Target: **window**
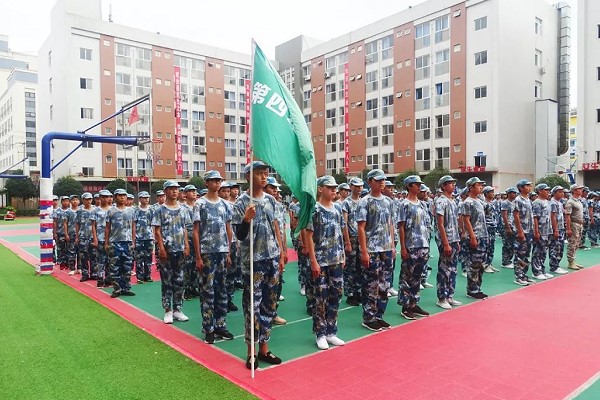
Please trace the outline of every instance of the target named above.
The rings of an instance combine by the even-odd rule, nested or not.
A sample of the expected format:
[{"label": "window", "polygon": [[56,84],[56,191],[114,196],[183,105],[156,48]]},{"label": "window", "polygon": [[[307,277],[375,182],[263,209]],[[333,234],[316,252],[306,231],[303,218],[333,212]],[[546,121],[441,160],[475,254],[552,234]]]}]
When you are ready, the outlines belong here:
[{"label": "window", "polygon": [[475,53],[475,65],[478,65],[487,63],[487,51],[481,51],[483,52],[479,52]]},{"label": "window", "polygon": [[82,143],[82,147],[85,148],[93,148],[94,146],[92,141],[85,141],[83,142]]},{"label": "window", "polygon": [[367,64],[372,63],[378,61],[377,45],[377,41],[373,41],[365,44],[365,61]]},{"label": "window", "polygon": [[537,99],[541,99],[542,97],[542,82],[538,81],[535,82],[534,91],[534,97]]},{"label": "window", "polygon": [[120,43],[116,43],[116,65],[124,66],[127,67],[131,67],[131,46]]},{"label": "window", "polygon": [[92,58],[92,50],[90,49],[84,48],[80,48],[80,59],[85,60],[91,60]]},{"label": "window", "polygon": [[477,87],[474,89],[475,93],[475,99],[483,98],[487,97],[487,86],[480,86],[482,87]]},{"label": "window", "polygon": [[136,95],[141,97],[142,96],[151,92],[151,77],[137,76],[136,79],[137,83],[136,88]]},{"label": "window", "polygon": [[542,51],[537,49],[535,51],[534,62],[536,67],[542,67]]},{"label": "window", "polygon": [[383,88],[392,87],[393,85],[393,78],[392,80],[393,72],[393,66],[390,66],[382,68],[382,84],[381,86],[383,90]]},{"label": "window", "polygon": [[475,31],[481,30],[487,28],[487,16],[486,16],[475,19]]},{"label": "window", "polygon": [[131,95],[132,92],[131,87],[131,74],[117,73],[115,75],[116,88],[116,92],[119,94]]},{"label": "window", "polygon": [[483,133],[487,132],[487,121],[478,121],[474,123],[475,127],[475,133]]},{"label": "window", "polygon": [[541,18],[537,17],[535,19],[535,34],[540,35],[542,35],[542,28],[543,22]]},{"label": "window", "polygon": [[92,80],[88,78],[80,78],[80,88],[83,89],[92,89]]},{"label": "window", "polygon": [[393,35],[389,35],[381,39],[382,50],[381,55],[381,59],[384,60],[388,59],[393,57]]},{"label": "window", "polygon": [[365,77],[366,89],[367,92],[373,91],[378,89],[378,72],[376,69],[375,71],[367,72]]},{"label": "window", "polygon": [[415,39],[418,43],[414,46],[417,49],[429,46],[430,44],[430,22],[425,22],[415,26]]},{"label": "window", "polygon": [[367,120],[368,119],[373,119],[378,117],[378,99],[371,99],[366,101]]},{"label": "window", "polygon": [[437,18],[435,21],[435,43],[439,43],[443,41],[448,40],[449,34],[448,36],[449,20],[448,15]]},{"label": "window", "polygon": [[[89,177],[90,176],[94,176],[94,168],[92,167],[82,167],[82,172],[83,176]],[[85,147],[85,146],[86,145],[82,146]],[[91,141],[90,143],[92,143]]]},{"label": "window", "polygon": [[416,161],[426,161],[430,160],[430,149],[423,149],[421,150],[417,150],[416,153]]},{"label": "window", "polygon": [[391,116],[393,115],[393,108],[392,108],[394,96],[393,95],[390,95],[382,97],[382,117]]},{"label": "window", "polygon": [[91,108],[80,108],[80,117],[83,119],[93,119],[93,109]]}]

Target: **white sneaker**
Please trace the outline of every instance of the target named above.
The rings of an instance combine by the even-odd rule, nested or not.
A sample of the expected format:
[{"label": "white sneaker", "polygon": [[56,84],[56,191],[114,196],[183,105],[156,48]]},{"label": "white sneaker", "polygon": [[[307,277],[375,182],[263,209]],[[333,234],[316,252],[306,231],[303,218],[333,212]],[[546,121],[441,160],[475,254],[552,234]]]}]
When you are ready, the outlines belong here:
[{"label": "white sneaker", "polygon": [[332,336],[327,336],[326,340],[327,342],[328,343],[335,346],[341,346],[345,345],[345,341],[342,340],[335,335],[330,335]]},{"label": "white sneaker", "polygon": [[447,301],[451,306],[459,306],[463,304],[463,303],[452,298],[448,298]]},{"label": "white sneaker", "polygon": [[176,320],[182,322],[188,321],[189,319],[183,312],[179,311],[174,311],[172,317]]},{"label": "white sneaker", "polygon": [[510,264],[504,265],[502,265],[502,268],[510,269],[514,269],[514,266],[511,262]]},{"label": "white sneaker", "polygon": [[387,297],[390,298],[392,297],[392,295],[388,290],[387,295]]},{"label": "white sneaker", "polygon": [[431,288],[435,286],[433,285],[428,282],[425,282],[421,285],[425,288]]},{"label": "white sneaker", "polygon": [[530,283],[526,281],[521,279],[516,279],[515,278],[514,283],[521,286],[528,286],[529,284]]},{"label": "white sneaker", "polygon": [[77,269],[76,272],[76,274],[81,274],[81,270],[79,269]]},{"label": "white sneaker", "polygon": [[317,347],[321,350],[325,350],[329,349],[329,345],[325,336],[319,336],[321,337],[317,337],[316,341]]},{"label": "white sneaker", "polygon": [[538,274],[533,275],[533,279],[534,278],[538,280],[545,280],[548,278],[542,273]]},{"label": "white sneaker", "polygon": [[492,266],[490,266],[493,271],[495,272],[499,272],[500,270],[499,269]]},{"label": "white sneaker", "polygon": [[463,271],[462,273],[461,271],[461,275],[466,278],[467,277],[467,273]]},{"label": "white sneaker", "polygon": [[70,270],[72,271],[69,271],[68,275],[71,276],[75,275],[76,271],[74,270]]},{"label": "white sneaker", "polygon": [[552,278],[555,276],[549,273],[545,273],[544,276],[548,279]]},{"label": "white sneaker", "polygon": [[286,298],[282,295],[279,296],[279,301],[284,301],[285,299]]},{"label": "white sneaker", "polygon": [[495,272],[494,269],[490,268],[492,267],[488,265],[484,268],[484,272],[487,273],[493,273]]},{"label": "white sneaker", "polygon": [[444,300],[438,300],[436,304],[439,307],[443,309],[452,309],[452,307],[445,298]]},{"label": "white sneaker", "polygon": [[388,290],[388,294],[392,296],[396,296],[398,295],[398,291],[393,288],[389,288]]},{"label": "white sneaker", "polygon": [[172,324],[173,322],[173,312],[171,311],[167,311],[169,312],[165,312],[165,314],[163,320],[165,324]]},{"label": "white sneaker", "polygon": [[424,287],[421,283],[420,286],[420,290],[424,290]]},{"label": "white sneaker", "polygon": [[558,268],[553,272],[560,275],[567,274],[568,272],[568,271],[560,267]]},{"label": "white sneaker", "polygon": [[305,287],[303,286],[301,286],[300,293],[303,296],[307,295],[306,294]]}]

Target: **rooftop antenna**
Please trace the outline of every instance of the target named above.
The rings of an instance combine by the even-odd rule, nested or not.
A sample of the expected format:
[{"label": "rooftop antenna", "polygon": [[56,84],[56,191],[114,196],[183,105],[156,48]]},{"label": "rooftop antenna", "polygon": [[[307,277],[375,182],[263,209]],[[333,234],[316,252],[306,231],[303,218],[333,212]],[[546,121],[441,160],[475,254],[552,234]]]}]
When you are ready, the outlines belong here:
[{"label": "rooftop antenna", "polygon": [[108,21],[112,23],[113,22],[112,15],[112,3],[109,3],[109,10]]}]

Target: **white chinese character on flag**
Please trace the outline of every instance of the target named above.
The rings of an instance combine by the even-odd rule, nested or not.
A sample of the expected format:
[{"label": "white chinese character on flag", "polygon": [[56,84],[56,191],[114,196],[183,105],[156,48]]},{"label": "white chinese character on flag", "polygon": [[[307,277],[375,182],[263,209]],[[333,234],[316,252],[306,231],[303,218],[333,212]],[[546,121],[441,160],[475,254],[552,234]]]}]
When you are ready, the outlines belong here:
[{"label": "white chinese character on flag", "polygon": [[259,83],[261,82],[256,82],[253,88],[252,99],[252,103],[255,104],[262,104],[264,101],[266,96],[269,92],[271,90],[270,87],[265,84]]},{"label": "white chinese character on flag", "polygon": [[283,98],[276,93],[273,93],[266,105],[266,108],[272,111],[280,117],[282,117],[288,112],[288,108]]}]

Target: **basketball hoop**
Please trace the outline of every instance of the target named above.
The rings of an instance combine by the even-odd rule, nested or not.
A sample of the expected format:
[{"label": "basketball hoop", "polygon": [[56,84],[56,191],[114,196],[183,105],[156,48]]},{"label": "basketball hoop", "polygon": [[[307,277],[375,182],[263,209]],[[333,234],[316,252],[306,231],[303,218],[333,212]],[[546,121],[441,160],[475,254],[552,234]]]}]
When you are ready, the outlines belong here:
[{"label": "basketball hoop", "polygon": [[154,167],[154,163],[159,160],[160,160],[161,156],[161,153],[163,145],[163,140],[161,139],[152,139],[150,143],[152,145],[147,149],[146,150],[147,158],[148,160],[152,160],[153,164],[153,169]]}]

